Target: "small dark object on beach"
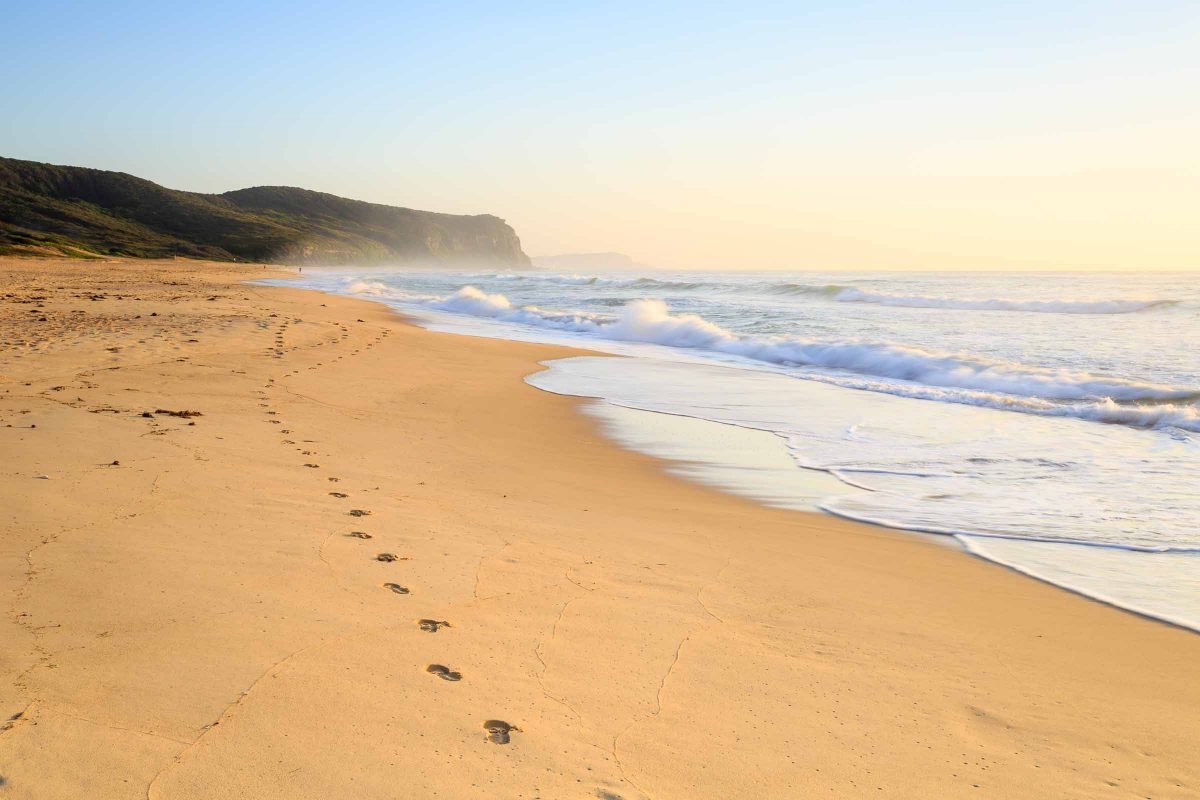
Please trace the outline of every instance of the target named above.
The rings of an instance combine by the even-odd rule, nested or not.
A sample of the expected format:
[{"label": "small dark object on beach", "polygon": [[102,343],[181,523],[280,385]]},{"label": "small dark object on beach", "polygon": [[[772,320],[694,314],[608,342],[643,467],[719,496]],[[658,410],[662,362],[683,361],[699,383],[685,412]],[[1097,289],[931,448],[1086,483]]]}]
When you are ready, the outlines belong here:
[{"label": "small dark object on beach", "polygon": [[329,495],[338,498],[345,498],[349,496],[348,494],[341,492],[329,492]]},{"label": "small dark object on beach", "polygon": [[407,595],[411,592],[407,587],[394,583],[386,583],[382,585],[394,593]]},{"label": "small dark object on beach", "polygon": [[430,664],[426,670],[428,673],[436,675],[441,678],[448,681],[459,681],[462,677],[461,673],[450,669],[444,665],[436,664]]},{"label": "small dark object on beach", "polygon": [[450,623],[446,621],[427,619],[421,619],[416,622],[421,630],[427,632],[437,632],[440,627],[450,627]]},{"label": "small dark object on beach", "polygon": [[351,537],[361,539],[369,539],[373,538],[371,534],[365,532],[359,531],[352,531],[345,535]]},{"label": "small dark object on beach", "polygon": [[160,408],[155,410],[154,414],[159,414],[182,418],[189,418],[202,416],[202,412],[191,410],[186,410],[174,411]]},{"label": "small dark object on beach", "polygon": [[372,513],[370,511],[358,509],[353,509],[348,512],[351,516],[359,517],[368,516]]},{"label": "small dark object on beach", "polygon": [[399,560],[398,556],[394,554],[388,553],[381,553],[376,556],[376,560],[382,562],[393,562]]},{"label": "small dark object on beach", "polygon": [[154,415],[150,412],[148,411],[144,411],[146,412],[142,412],[140,416],[144,418],[153,418]]},{"label": "small dark object on beach", "polygon": [[521,729],[502,720],[488,720],[483,723],[484,728],[487,732],[487,740],[492,743],[501,744],[506,744],[510,742],[510,733],[515,732],[520,732]]}]

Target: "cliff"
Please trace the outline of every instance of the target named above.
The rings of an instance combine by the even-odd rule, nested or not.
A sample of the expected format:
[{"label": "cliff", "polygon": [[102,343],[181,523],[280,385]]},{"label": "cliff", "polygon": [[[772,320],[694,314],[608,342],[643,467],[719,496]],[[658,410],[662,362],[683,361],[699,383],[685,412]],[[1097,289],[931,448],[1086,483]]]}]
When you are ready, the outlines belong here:
[{"label": "cliff", "polygon": [[453,215],[369,203],[292,187],[257,187],[212,195],[175,190],[123,173],[0,158],[0,252],[78,256],[184,257],[310,264],[476,264],[500,267],[524,267],[530,264],[513,229],[498,217],[487,215]]}]

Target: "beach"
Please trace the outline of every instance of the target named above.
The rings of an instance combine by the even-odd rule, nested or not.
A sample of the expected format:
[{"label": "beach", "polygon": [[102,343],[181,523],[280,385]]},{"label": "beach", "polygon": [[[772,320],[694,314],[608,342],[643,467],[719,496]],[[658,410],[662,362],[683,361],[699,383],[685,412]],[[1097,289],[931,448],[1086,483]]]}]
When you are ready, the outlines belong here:
[{"label": "beach", "polygon": [[578,399],[542,392],[523,382],[544,361],[582,353],[563,347],[459,336],[419,329],[376,302],[245,282],[292,274],[280,268],[212,263],[4,259],[0,380],[3,504],[0,558],[6,607],[0,649],[0,796],[19,798],[794,798],[801,797],[1184,798],[1200,796],[1200,636],[1075,595],[925,538],[822,515],[767,507],[674,477],[661,462],[610,443]]}]

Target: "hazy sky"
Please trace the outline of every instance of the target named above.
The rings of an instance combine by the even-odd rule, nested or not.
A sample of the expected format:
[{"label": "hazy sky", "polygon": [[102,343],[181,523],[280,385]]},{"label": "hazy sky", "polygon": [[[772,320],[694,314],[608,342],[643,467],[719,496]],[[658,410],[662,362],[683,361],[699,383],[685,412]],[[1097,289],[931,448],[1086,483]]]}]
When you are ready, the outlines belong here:
[{"label": "hazy sky", "polygon": [[131,172],[174,188],[212,192],[263,184],[296,185],[371,201],[459,213],[495,213],[514,225],[530,254],[618,249],[648,263],[671,267],[1200,268],[1200,2],[1191,2],[605,3],[504,4],[223,2],[56,3],[0,1],[0,74],[3,78],[0,155]]}]

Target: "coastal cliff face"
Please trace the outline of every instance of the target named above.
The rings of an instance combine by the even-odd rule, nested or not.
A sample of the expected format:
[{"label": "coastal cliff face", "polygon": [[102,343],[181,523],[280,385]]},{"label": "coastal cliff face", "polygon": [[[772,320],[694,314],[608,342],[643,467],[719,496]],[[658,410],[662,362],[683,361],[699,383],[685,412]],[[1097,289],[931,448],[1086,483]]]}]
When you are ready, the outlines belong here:
[{"label": "coastal cliff face", "polygon": [[530,263],[513,228],[492,215],[452,215],[369,203],[292,187],[258,187],[211,195],[173,190],[124,173],[0,158],[0,253],[64,255],[86,258],[110,256],[161,257],[181,256],[219,260],[314,264],[490,265],[500,267],[524,267]]}]

